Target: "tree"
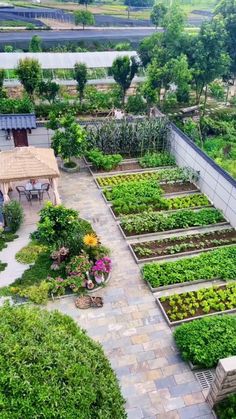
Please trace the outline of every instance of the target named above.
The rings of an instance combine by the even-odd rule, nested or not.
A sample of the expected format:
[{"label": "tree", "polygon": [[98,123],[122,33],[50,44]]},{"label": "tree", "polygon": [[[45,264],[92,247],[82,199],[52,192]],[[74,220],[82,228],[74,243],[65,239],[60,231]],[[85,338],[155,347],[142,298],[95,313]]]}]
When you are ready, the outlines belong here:
[{"label": "tree", "polygon": [[4,48],[4,52],[9,53],[13,52],[14,50],[13,46],[11,45],[5,45]]},{"label": "tree", "polygon": [[88,78],[87,72],[87,68],[86,64],[80,63],[76,63],[74,67],[74,71],[75,73],[74,77],[77,82],[77,90],[79,93],[80,105],[82,102],[82,100],[84,96],[84,91]]},{"label": "tree", "polygon": [[172,83],[176,86],[176,94],[178,102],[188,102],[189,98],[190,84],[192,77],[191,71],[188,66],[188,61],[186,55],[182,55],[179,57],[171,60],[165,65],[167,74],[166,78],[169,88]]},{"label": "tree", "polygon": [[37,35],[34,35],[31,39],[29,46],[29,51],[32,52],[41,52],[42,50],[41,44],[42,42],[41,38]]},{"label": "tree", "polygon": [[181,37],[184,30],[185,17],[184,13],[179,6],[178,3],[174,2],[171,7],[169,7],[168,11],[165,15],[163,21],[163,26],[165,30],[163,38],[165,48],[167,48],[172,55],[176,57],[178,53],[176,54],[180,47],[181,43]]},{"label": "tree", "polygon": [[60,88],[60,87],[57,83],[50,80],[45,81],[41,80],[38,86],[38,93],[40,97],[46,100],[50,103],[54,102],[59,92]]},{"label": "tree", "polygon": [[86,144],[87,146],[86,137],[86,132],[76,121],[75,117],[71,115],[67,115],[59,120],[60,128],[58,128],[52,138],[52,147],[54,150],[56,155],[60,155],[65,161],[71,162],[71,157],[81,157],[86,150]]},{"label": "tree", "polygon": [[93,14],[87,10],[79,10],[74,12],[75,25],[77,26],[82,24],[84,31],[85,26],[91,25],[91,26],[95,24],[95,20]]},{"label": "tree", "polygon": [[115,80],[119,85],[122,91],[122,103],[124,107],[126,92],[130,86],[133,79],[138,69],[138,64],[135,57],[131,57],[131,59],[127,56],[123,56],[125,57],[119,57],[116,59],[114,61],[111,68],[111,73]]},{"label": "tree", "polygon": [[18,65],[16,69],[16,72],[21,83],[24,87],[25,91],[28,93],[31,98],[33,98],[33,95],[41,80],[42,76],[41,66],[37,60],[29,58],[24,58],[26,59],[20,59]]},{"label": "tree", "polygon": [[162,3],[159,2],[159,3],[154,4],[150,17],[151,21],[156,27],[158,26],[162,26],[164,18],[168,10],[166,6]]},{"label": "tree", "polygon": [[2,91],[3,87],[3,85],[5,77],[5,71],[4,69],[0,69],[0,91]]}]

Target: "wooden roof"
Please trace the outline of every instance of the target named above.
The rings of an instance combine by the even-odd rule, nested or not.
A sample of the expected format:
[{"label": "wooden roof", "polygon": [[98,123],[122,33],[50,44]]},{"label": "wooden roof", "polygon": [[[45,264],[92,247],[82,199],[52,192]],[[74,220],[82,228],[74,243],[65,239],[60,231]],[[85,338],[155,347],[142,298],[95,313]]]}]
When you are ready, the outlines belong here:
[{"label": "wooden roof", "polygon": [[13,149],[8,151],[4,151],[0,152],[0,183],[8,181],[14,181],[27,179],[34,178],[55,178],[60,176],[58,167],[54,152],[52,149],[44,148],[36,148],[32,146],[27,147],[17,147]]}]

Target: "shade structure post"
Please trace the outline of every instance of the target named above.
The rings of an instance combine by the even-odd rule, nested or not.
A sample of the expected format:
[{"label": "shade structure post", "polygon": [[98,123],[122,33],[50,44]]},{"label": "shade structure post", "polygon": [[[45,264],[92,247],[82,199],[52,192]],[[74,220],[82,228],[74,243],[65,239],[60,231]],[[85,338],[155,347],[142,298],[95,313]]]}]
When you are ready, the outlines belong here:
[{"label": "shade structure post", "polygon": [[2,193],[3,195],[4,203],[6,203],[10,201],[9,194],[8,196],[9,184],[7,183],[2,183],[1,186]]},{"label": "shade structure post", "polygon": [[54,203],[55,205],[59,205],[61,204],[61,200],[59,195],[57,183],[57,179],[56,178],[52,178],[51,181],[51,183],[54,195]]}]

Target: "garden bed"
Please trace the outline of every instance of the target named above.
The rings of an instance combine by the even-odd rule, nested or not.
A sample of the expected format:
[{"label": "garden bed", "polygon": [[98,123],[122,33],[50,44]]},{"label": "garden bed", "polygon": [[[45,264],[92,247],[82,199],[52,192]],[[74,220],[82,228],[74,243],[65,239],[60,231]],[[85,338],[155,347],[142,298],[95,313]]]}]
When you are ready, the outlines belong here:
[{"label": "garden bed", "polygon": [[210,226],[215,226],[230,225],[225,220],[221,212],[214,208],[205,208],[198,210],[181,210],[169,213],[148,212],[141,214],[122,216],[119,226],[120,229],[124,238],[151,237],[155,235],[169,234],[178,232],[198,230]]},{"label": "garden bed", "polygon": [[165,238],[165,239],[149,241],[140,243],[134,243],[129,246],[132,253],[137,263],[144,262],[151,260],[161,260],[165,258],[169,258],[194,254],[204,251],[223,246],[232,245],[230,244],[236,243],[236,232],[234,228],[224,230],[214,231],[198,234],[183,236]]},{"label": "garden bed", "polygon": [[232,280],[236,279],[236,245],[232,245],[226,247],[212,250],[195,256],[182,259],[175,261],[167,261],[162,263],[154,262],[146,264],[142,267],[142,277],[155,291],[167,286],[171,287],[176,284],[192,283],[199,280],[205,279],[205,281],[211,281],[215,279],[226,280]]},{"label": "garden bed", "polygon": [[225,285],[208,288],[204,288],[197,291],[187,292],[180,294],[175,294],[168,297],[161,297],[156,299],[157,302],[169,326],[174,326],[184,322],[186,322],[197,319],[218,314],[227,314],[236,312],[236,305],[235,301],[236,297],[236,283],[233,283]]}]

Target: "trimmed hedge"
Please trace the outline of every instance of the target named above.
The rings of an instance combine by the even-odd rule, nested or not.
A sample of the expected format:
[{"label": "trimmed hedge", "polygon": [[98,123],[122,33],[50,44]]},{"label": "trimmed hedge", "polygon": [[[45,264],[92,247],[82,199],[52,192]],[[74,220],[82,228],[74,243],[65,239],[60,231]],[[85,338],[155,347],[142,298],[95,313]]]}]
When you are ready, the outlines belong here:
[{"label": "trimmed hedge", "polygon": [[92,341],[76,324],[69,316],[63,315],[56,311],[50,312],[33,307],[24,306],[12,307],[6,305],[0,309],[0,331],[1,335],[0,344],[0,390],[1,394],[0,415],[3,418],[17,419],[21,417],[25,419],[40,418],[70,419],[74,418],[85,419],[125,419],[124,400],[121,394],[117,380],[99,344]]},{"label": "trimmed hedge", "polygon": [[224,315],[218,316],[207,317],[187,323],[180,325],[182,326],[177,327],[174,333],[174,338],[184,360],[188,360],[195,364],[205,368],[211,368],[216,366],[219,360],[227,357],[236,355],[236,317],[228,315]]}]

